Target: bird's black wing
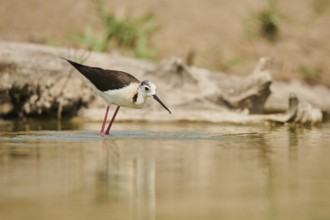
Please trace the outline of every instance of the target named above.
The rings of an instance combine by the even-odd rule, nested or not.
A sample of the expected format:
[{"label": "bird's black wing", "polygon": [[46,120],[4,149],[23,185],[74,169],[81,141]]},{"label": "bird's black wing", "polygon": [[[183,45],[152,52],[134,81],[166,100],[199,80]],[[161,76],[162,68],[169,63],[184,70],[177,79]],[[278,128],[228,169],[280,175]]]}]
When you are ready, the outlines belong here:
[{"label": "bird's black wing", "polygon": [[105,91],[119,89],[123,87],[127,86],[132,83],[141,83],[138,79],[131,75],[127,73],[121,71],[113,70],[106,70],[101,68],[95,67],[86,66],[69,60],[65,59],[91,82],[95,87],[101,91]]}]

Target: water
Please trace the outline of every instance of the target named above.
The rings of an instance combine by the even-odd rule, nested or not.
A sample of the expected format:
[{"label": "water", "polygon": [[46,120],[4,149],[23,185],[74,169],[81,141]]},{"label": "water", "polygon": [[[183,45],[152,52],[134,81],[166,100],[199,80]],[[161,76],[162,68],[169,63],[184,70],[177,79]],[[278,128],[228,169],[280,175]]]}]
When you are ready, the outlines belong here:
[{"label": "water", "polygon": [[80,122],[60,123],[52,121],[32,121],[30,122],[0,122],[0,219],[9,220],[46,220],[133,219],[190,219],[252,219],[256,220],[279,219],[307,219],[330,219],[330,127],[327,123],[320,128],[255,126],[242,126],[188,123],[115,123],[112,136],[103,138],[98,135],[99,123],[84,123]]}]

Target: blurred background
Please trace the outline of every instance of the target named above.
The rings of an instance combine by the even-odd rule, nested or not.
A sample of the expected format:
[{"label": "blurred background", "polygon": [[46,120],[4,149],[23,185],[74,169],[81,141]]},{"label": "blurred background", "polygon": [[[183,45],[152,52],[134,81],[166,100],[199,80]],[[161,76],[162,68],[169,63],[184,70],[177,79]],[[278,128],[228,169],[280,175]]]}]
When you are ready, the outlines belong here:
[{"label": "blurred background", "polygon": [[[100,123],[75,120],[20,120],[0,121],[0,220],[6,220],[127,219],[209,219],[257,219],[280,219],[291,220],[330,219],[330,169],[329,155],[330,123],[317,127],[308,126],[236,125],[209,123],[172,122],[168,123],[115,123],[114,136],[100,138],[98,132]],[[311,85],[320,84],[330,87],[330,27],[330,0],[239,0],[74,0],[0,0],[0,41],[29,42],[67,48],[79,48],[108,53],[119,53],[127,56],[156,61],[173,56],[179,57],[189,64],[230,74],[247,75],[252,71],[260,57],[272,55],[275,59],[275,71],[272,77],[278,80],[300,79]]]},{"label": "blurred background", "polygon": [[287,1],[265,0],[242,0],[238,2],[229,0],[206,0],[202,1],[194,0],[137,0],[133,1],[125,0],[59,0],[55,1],[45,0],[0,0],[0,40],[31,42],[71,48],[82,48],[106,52],[116,52],[126,55],[149,59],[157,61],[166,57],[175,56],[183,58],[187,63],[214,70],[243,75],[250,73],[260,56],[275,56],[277,71],[273,77],[280,80],[301,79],[310,84],[316,84],[320,83],[330,86],[330,64],[328,60],[330,56],[330,31],[329,27],[330,17],[330,0],[297,0]]}]

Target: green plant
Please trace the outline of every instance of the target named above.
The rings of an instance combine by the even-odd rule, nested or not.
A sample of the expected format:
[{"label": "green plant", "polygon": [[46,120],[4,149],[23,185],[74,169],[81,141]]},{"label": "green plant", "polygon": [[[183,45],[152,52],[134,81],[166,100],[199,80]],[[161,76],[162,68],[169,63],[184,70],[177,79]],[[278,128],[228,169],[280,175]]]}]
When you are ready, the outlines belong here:
[{"label": "green plant", "polygon": [[209,68],[216,70],[227,72],[235,71],[245,62],[244,57],[243,57],[238,54],[232,54],[229,50],[229,49],[221,45],[215,45],[202,51],[197,52],[193,51],[193,54],[189,54],[189,56],[193,56],[194,61],[194,65]]},{"label": "green plant", "polygon": [[311,3],[313,3],[313,8],[312,6],[314,13],[314,17],[318,17],[326,13],[326,12],[329,8],[330,4],[330,0],[315,0]]},{"label": "green plant", "polygon": [[231,70],[235,67],[236,67],[244,62],[243,61],[241,58],[233,58],[231,59],[230,59],[223,61],[220,67],[221,70],[223,71],[227,71]]},{"label": "green plant", "polygon": [[108,48],[108,43],[105,39],[104,34],[94,31],[88,26],[87,26],[82,34],[75,35],[72,39],[73,39],[73,41],[88,48],[89,49],[94,51],[98,51],[102,52],[107,50]]},{"label": "green plant", "polygon": [[123,18],[119,18],[112,12],[107,12],[104,8],[104,4],[102,0],[97,0],[97,13],[100,19],[102,30],[98,32],[87,27],[82,35],[75,36],[75,41],[82,45],[83,45],[92,50],[101,51],[106,51],[110,48],[116,47],[125,50],[131,51],[138,57],[151,58],[155,56],[155,49],[150,46],[149,43],[152,35],[157,31],[159,27],[155,21],[155,17],[153,13],[147,12],[138,17],[124,16]]},{"label": "green plant", "polygon": [[322,68],[311,66],[302,65],[298,67],[298,72],[301,73],[302,76],[305,81],[311,84],[315,83],[318,79],[321,74],[322,70],[320,69]]},{"label": "green plant", "polygon": [[268,0],[266,8],[257,12],[253,13],[253,18],[251,24],[248,25],[248,28],[246,28],[246,33],[249,37],[259,35],[264,38],[272,42],[276,41],[278,39],[279,35],[280,28],[279,25],[279,15],[278,11],[276,7],[276,0]]}]

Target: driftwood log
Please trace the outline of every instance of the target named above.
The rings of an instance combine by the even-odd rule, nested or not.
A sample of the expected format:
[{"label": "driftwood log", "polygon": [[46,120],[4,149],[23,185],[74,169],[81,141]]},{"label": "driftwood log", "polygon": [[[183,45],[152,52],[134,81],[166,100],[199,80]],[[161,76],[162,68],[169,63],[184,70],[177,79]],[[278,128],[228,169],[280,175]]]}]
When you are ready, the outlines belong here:
[{"label": "driftwood log", "polygon": [[32,116],[53,117],[57,118],[77,116],[95,120],[102,120],[103,116],[105,103],[95,93],[89,83],[66,62],[61,57],[72,59],[87,65],[103,67],[109,69],[117,69],[131,73],[141,80],[147,79],[155,82],[158,88],[158,94],[174,114],[169,115],[157,103],[150,100],[143,110],[139,110],[124,108],[118,116],[118,120],[165,121],[197,121],[243,123],[258,123],[267,121],[285,123],[303,123],[314,124],[322,121],[323,115],[330,112],[330,99],[324,99],[330,95],[330,90],[321,85],[311,87],[299,81],[285,82],[272,81],[271,72],[272,59],[266,57],[260,59],[252,73],[243,78],[186,65],[180,58],[170,58],[157,63],[129,58],[113,54],[107,54],[24,43],[0,42],[0,117],[28,117]]}]

